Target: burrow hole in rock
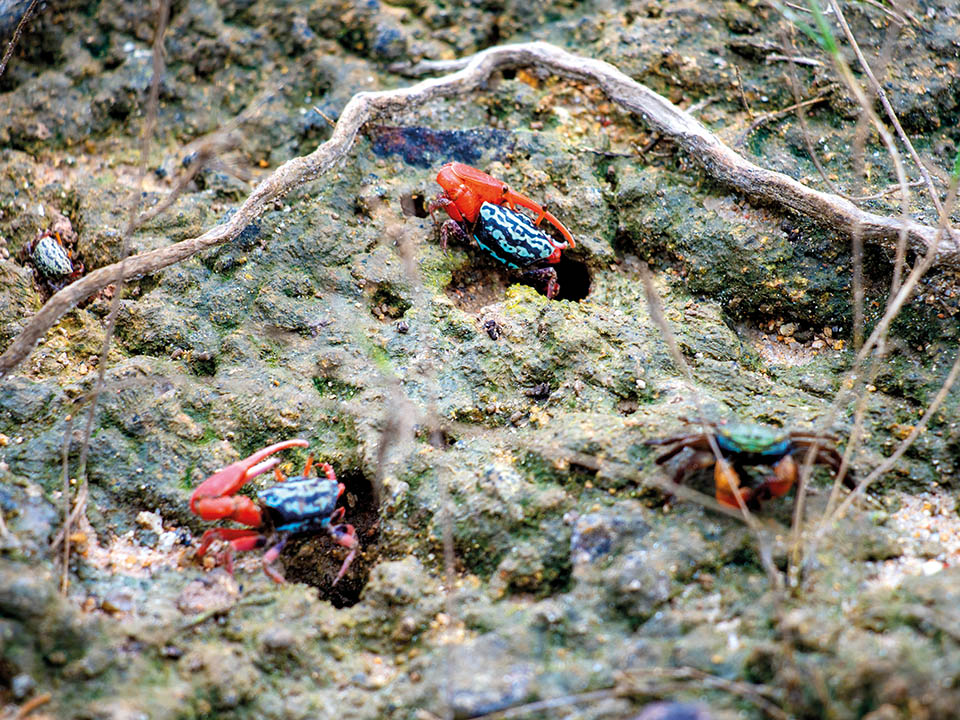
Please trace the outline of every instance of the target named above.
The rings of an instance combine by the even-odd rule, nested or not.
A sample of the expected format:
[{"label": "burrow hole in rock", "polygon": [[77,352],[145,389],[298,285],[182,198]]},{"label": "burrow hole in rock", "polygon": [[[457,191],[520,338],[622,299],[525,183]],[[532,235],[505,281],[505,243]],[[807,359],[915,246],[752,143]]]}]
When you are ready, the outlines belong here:
[{"label": "burrow hole in rock", "polygon": [[398,290],[390,283],[380,283],[372,293],[370,304],[372,314],[381,321],[387,322],[401,318],[412,305],[410,301],[404,298]]},{"label": "burrow hole in rock", "polygon": [[427,209],[427,196],[419,192],[413,192],[400,195],[400,203],[401,209],[404,215],[409,217],[411,216],[421,218],[425,218],[429,216]]},{"label": "burrow hole in rock", "polygon": [[[459,308],[467,312],[474,313],[491,304],[502,301],[509,285],[516,283],[534,285],[515,272],[511,272],[502,267],[482,261],[456,269],[452,274],[451,281],[446,288],[446,293]],[[576,259],[562,257],[560,261],[553,266],[557,273],[557,278],[560,288],[555,300],[581,301],[589,295],[592,283],[590,272],[586,264]]]},{"label": "burrow hole in rock", "polygon": [[379,504],[376,492],[370,480],[362,472],[348,469],[338,473],[338,478],[346,487],[338,503],[346,508],[344,522],[353,525],[360,543],[356,556],[343,578],[334,586],[333,582],[349,550],[335,543],[328,534],[293,536],[281,554],[280,565],[287,581],[305,583],[318,589],[320,598],[328,600],[337,608],[348,607],[357,603],[379,554]]}]

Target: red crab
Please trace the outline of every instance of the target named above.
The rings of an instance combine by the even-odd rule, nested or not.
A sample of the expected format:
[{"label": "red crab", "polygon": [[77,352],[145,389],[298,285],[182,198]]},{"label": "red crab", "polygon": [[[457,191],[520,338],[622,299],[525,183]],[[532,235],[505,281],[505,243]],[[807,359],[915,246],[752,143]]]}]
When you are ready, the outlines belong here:
[{"label": "red crab", "polygon": [[440,207],[444,207],[452,219],[458,222],[475,223],[479,215],[481,206],[485,202],[497,205],[504,205],[515,211],[517,205],[527,208],[537,215],[533,225],[539,226],[540,222],[545,219],[560,231],[570,248],[575,247],[575,243],[569,231],[557,218],[531,199],[514,191],[505,183],[477,169],[462,163],[453,162],[443,165],[436,178],[438,183],[444,190],[427,208],[431,212]]},{"label": "red crab", "polygon": [[[214,473],[195,489],[190,500],[191,511],[206,520],[231,519],[251,527],[251,529],[219,528],[207,530],[202,537],[196,556],[202,557],[216,539],[227,541],[228,547],[221,558],[228,571],[232,573],[232,550],[243,551],[263,547],[274,537],[278,538],[263,556],[264,571],[274,582],[281,583],[285,580],[272,566],[290,536],[295,534],[325,531],[340,545],[350,549],[333,584],[343,577],[355,556],[358,544],[354,528],[351,524],[340,524],[346,509],[335,505],[345,488],[337,479],[329,463],[319,464],[326,477],[309,477],[313,462],[311,455],[301,476],[287,480],[276,466],[280,458],[267,458],[274,453],[292,447],[306,447],[309,443],[300,439],[291,439],[264,448]],[[254,477],[270,469],[274,471],[279,484],[260,492],[257,502],[236,492]]]},{"label": "red crab", "polygon": [[[483,172],[465,164],[454,162],[443,165],[437,176],[437,182],[444,190],[426,208],[432,214],[438,208],[444,208],[451,218],[440,228],[441,242],[445,248],[451,236],[473,237],[479,246],[498,261],[546,285],[546,296],[552,299],[558,292],[557,275],[553,268],[540,266],[556,264],[560,259],[561,251],[576,246],[571,234],[557,218],[529,198],[512,190],[507,184]],[[544,218],[553,225],[565,239],[560,242],[538,228]],[[528,217],[515,209],[518,205],[531,211],[536,218]]]}]

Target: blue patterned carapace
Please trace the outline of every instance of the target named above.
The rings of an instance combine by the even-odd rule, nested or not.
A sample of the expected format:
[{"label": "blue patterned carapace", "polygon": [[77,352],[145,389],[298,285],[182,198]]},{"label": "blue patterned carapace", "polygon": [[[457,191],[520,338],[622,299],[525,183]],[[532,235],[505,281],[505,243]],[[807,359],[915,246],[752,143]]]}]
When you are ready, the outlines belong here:
[{"label": "blue patterned carapace", "polygon": [[474,236],[479,246],[500,262],[511,268],[518,269],[525,268],[534,263],[548,260],[557,250],[567,247],[567,243],[559,244],[534,225],[526,215],[501,206],[485,202],[481,205],[478,221],[474,227]]}]

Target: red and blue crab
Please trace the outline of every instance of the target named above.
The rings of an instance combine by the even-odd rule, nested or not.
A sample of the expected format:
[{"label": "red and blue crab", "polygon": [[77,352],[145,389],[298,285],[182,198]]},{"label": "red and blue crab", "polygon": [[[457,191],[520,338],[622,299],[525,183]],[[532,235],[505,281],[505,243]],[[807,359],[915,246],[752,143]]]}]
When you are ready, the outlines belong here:
[{"label": "red and blue crab", "polygon": [[[498,261],[512,269],[521,270],[523,274],[545,288],[544,293],[549,299],[555,297],[559,291],[556,270],[548,266],[558,262],[564,249],[575,247],[575,242],[567,229],[557,218],[531,199],[512,190],[508,185],[477,169],[454,161],[443,166],[436,177],[444,192],[428,205],[429,213],[443,207],[451,218],[440,229],[442,246],[446,247],[451,237],[466,238],[472,236],[480,247]],[[539,228],[543,219],[553,225],[564,239],[559,241]],[[517,210],[517,206],[525,207],[537,216],[533,219]]]},{"label": "red and blue crab", "polygon": [[[272,566],[291,535],[326,532],[340,545],[350,550],[341,567],[333,584],[343,577],[354,558],[359,545],[353,525],[342,523],[346,508],[335,506],[345,487],[337,479],[333,469],[327,462],[318,464],[325,477],[309,477],[314,462],[311,455],[301,476],[287,479],[276,466],[281,461],[272,454],[291,447],[306,447],[309,443],[300,439],[291,439],[268,446],[216,472],[199,485],[191,495],[190,504],[191,511],[206,520],[232,519],[251,528],[216,528],[205,531],[196,554],[201,558],[216,539],[226,541],[229,547],[222,555],[223,564],[232,574],[232,551],[244,551],[263,547],[273,542],[263,556],[264,571],[274,582],[283,583],[285,579]],[[278,484],[257,493],[257,502],[246,496],[235,494],[251,479],[273,468]]]},{"label": "red and blue crab", "polygon": [[[655,460],[659,466],[688,448],[693,451],[689,458],[678,467],[673,479],[678,484],[697,471],[713,467],[717,501],[725,506],[739,508],[734,488],[738,490],[745,504],[752,509],[758,508],[764,501],[785,495],[796,482],[798,474],[796,455],[802,460],[807,450],[815,447],[813,463],[828,466],[835,473],[840,469],[842,459],[835,446],[837,437],[801,431],[785,431],[763,425],[740,423],[721,424],[708,421],[694,421],[713,429],[713,432],[679,435],[664,439],[647,440],[645,444],[670,447]],[[774,474],[755,487],[741,487],[740,475],[749,467],[771,467]],[[720,451],[721,459],[716,459],[710,445],[711,436]],[[844,479],[848,486],[855,485],[849,475]]]}]

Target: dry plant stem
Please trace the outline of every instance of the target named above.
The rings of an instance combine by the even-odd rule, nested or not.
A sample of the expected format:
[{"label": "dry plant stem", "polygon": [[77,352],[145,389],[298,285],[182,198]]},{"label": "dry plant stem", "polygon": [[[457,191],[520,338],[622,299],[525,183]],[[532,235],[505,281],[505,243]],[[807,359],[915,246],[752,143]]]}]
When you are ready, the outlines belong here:
[{"label": "dry plant stem", "polygon": [[[880,136],[895,167],[899,182],[903,223],[898,239],[890,298],[885,316],[886,324],[882,320],[871,337],[878,348],[882,346],[890,323],[909,296],[898,292],[907,243],[906,224],[909,220],[909,187],[901,159],[893,138],[872,109],[872,95],[865,94],[838,51],[832,55],[836,70],[861,107],[861,116],[855,138],[855,147],[861,147],[865,142],[864,122],[867,118]],[[862,326],[862,253],[863,229],[858,223],[853,226],[855,346],[859,349],[850,378],[860,378],[859,371],[869,349],[859,347],[861,334],[856,331]],[[858,424],[848,443],[828,501],[827,515],[835,502],[850,459],[860,439]],[[799,546],[799,534],[801,515],[795,514],[793,528],[794,563],[787,573],[792,579],[800,561]],[[935,258],[939,239],[939,234],[928,247],[923,261],[914,268],[919,274],[910,273],[915,282],[928,268],[927,261]],[[896,40],[896,33],[889,32],[881,56],[885,58],[884,67],[888,63]],[[799,485],[805,490],[813,469],[813,462],[804,462]],[[804,138],[815,164],[823,172],[810,143],[801,109],[797,108],[804,131]],[[794,71],[791,66],[789,75],[794,94],[799,93]],[[831,423],[838,408],[839,395],[829,414]],[[871,378],[876,371],[879,357],[875,357],[871,366]],[[948,217],[941,212],[941,228],[947,227]],[[859,401],[865,404],[865,397],[861,392]],[[884,326],[881,335],[875,332]],[[801,507],[804,500],[798,499]],[[857,152],[853,158],[857,162]]]},{"label": "dry plant stem", "polygon": [[[897,235],[897,256],[901,257],[899,248],[906,243],[907,224],[911,221],[909,217],[909,185],[893,138],[872,110],[871,99],[865,95],[842,58],[837,52],[832,58],[838,73],[860,104],[861,112],[867,116],[876,129],[887,149],[895,168],[901,193],[901,207],[902,217],[901,230]],[[838,196],[852,203],[853,199],[839,191],[830,179],[820,160],[811,140],[811,134],[800,101],[800,89],[794,66],[791,62],[788,66],[787,78],[798,105],[797,116],[801,126],[802,136],[810,157],[827,187]],[[867,240],[865,229],[859,221],[855,221],[847,231],[851,235],[859,231]],[[793,38],[792,33],[789,38],[789,44],[793,47]]]},{"label": "dry plant stem", "polygon": [[[160,0],[157,9],[157,24],[153,46],[153,74],[145,121],[141,136],[140,161],[137,186],[131,197],[128,219],[124,232],[121,251],[120,272],[107,319],[104,339],[100,354],[97,378],[91,399],[82,443],[77,475],[81,482],[73,510],[67,517],[63,530],[64,545],[62,586],[61,591],[66,594],[69,581],[69,536],[71,524],[85,512],[89,489],[86,467],[99,397],[105,384],[105,376],[110,344],[114,333],[123,285],[126,278],[125,269],[139,211],[142,186],[146,171],[149,145],[157,115],[160,80],[163,74],[163,42],[169,10],[169,0]],[[65,470],[69,449],[69,436],[65,443],[64,454]]]},{"label": "dry plant stem", "polygon": [[[894,294],[900,280],[908,240],[906,227],[910,219],[910,190],[905,170],[893,136],[873,110],[873,91],[868,95],[863,90],[843,58],[837,50],[832,56],[835,68],[848,88],[854,95],[862,111],[868,118],[884,144],[894,166],[900,187],[901,211],[903,222],[897,239],[896,254],[892,285]],[[885,50],[891,53],[896,38],[894,34],[888,34]],[[928,252],[940,238],[936,238],[927,247]],[[855,224],[853,232],[862,231]],[[938,210],[942,216],[942,207],[937,203]]]},{"label": "dry plant stem", "polygon": [[[444,77],[423,81],[409,88],[356,94],[343,110],[330,139],[309,155],[295,158],[281,165],[252,192],[228,222],[210,229],[201,236],[129,258],[124,267],[119,262],[94,271],[55,294],[0,357],[0,378],[5,376],[27,357],[46,332],[77,303],[119,279],[146,275],[183,260],[203,250],[232,240],[278,198],[327,172],[346,156],[360,128],[371,120],[397,114],[437,98],[468,94],[481,88],[493,73],[507,68],[535,67],[576,81],[595,84],[617,105],[640,116],[653,130],[677,143],[710,177],[758,201],[789,209],[847,235],[859,221],[867,242],[894,243],[902,230],[917,249],[932,246],[937,229],[913,221],[867,213],[843,198],[808,188],[790,177],[755,165],[731,150],[697,120],[606,62],[572,54],[545,42],[491,47],[473,56],[462,70]],[[952,233],[939,245],[937,262],[960,265],[960,238]]]},{"label": "dry plant stem", "polygon": [[[895,185],[872,195],[856,196],[852,196],[848,199],[855,202],[862,202],[882,199],[888,195],[902,191],[900,185]],[[919,187],[923,185],[925,181],[920,180],[910,182],[907,186],[911,188]]]},{"label": "dry plant stem", "polygon": [[764,60],[765,64],[771,64],[774,62],[789,62],[798,65],[805,65],[815,67],[819,67],[824,64],[817,59],[801,56],[790,56],[773,53],[766,56]]},{"label": "dry plant stem", "polygon": [[[181,151],[184,157],[194,156],[186,172],[181,174],[174,188],[162,202],[145,212],[137,219],[136,226],[141,226],[166,211],[186,189],[200,171],[221,155],[239,146],[240,139],[234,132],[239,126],[257,115],[265,105],[273,99],[280,89],[276,89],[263,93],[255,99],[241,112],[217,130],[186,145]],[[235,169],[223,167],[230,174],[237,176]],[[249,179],[243,176],[244,182]]]},{"label": "dry plant stem", "polygon": [[880,477],[891,469],[924,430],[934,414],[941,406],[960,373],[960,347],[957,347],[957,357],[944,383],[919,422],[915,425],[908,436],[902,441],[897,450],[860,482],[857,487],[837,508],[830,519],[837,519],[841,518],[855,499],[864,493],[867,488]]},{"label": "dry plant stem", "polygon": [[27,23],[32,16],[35,9],[38,4],[38,0],[32,0],[20,20],[6,48],[0,64],[0,77],[4,73],[10,58],[22,33]]},{"label": "dry plant stem", "polygon": [[[945,383],[921,421],[914,428],[895,453],[870,474],[843,503],[835,512],[839,489],[848,467],[852,451],[848,444],[825,511],[814,536],[812,547],[822,537],[827,525],[858,496],[880,475],[879,470],[885,473],[910,446],[931,416],[935,404],[939,406],[955,379],[954,371],[958,368],[956,363]],[[914,267],[895,297],[890,300],[883,316],[854,360],[854,367],[847,379],[852,379],[862,366],[872,349],[877,348],[870,370],[872,378],[879,366],[889,326],[913,291],[920,278],[932,266],[936,248],[934,247]],[[941,216],[941,226],[945,227],[955,205],[960,184],[960,177],[954,177],[946,198]],[[830,414],[831,422],[840,404],[840,400],[844,393],[840,393],[833,403]],[[861,403],[865,403],[865,396],[861,393]]]},{"label": "dry plant stem", "polygon": [[[775,695],[770,689],[764,686],[729,679],[708,673],[693,667],[680,667],[676,668],[645,668],[641,670],[632,670],[624,673],[624,682],[634,682],[636,688],[642,692],[647,687],[643,684],[650,678],[674,679],[699,683],[735,695],[753,703],[774,720],[789,720],[790,716],[765,695]],[[630,686],[620,688],[622,694],[628,694]]]},{"label": "dry plant stem", "polygon": [[755,116],[750,107],[744,92],[741,75],[738,66],[734,65],[737,81],[737,86],[741,101],[749,117],[753,119]]},{"label": "dry plant stem", "polygon": [[[858,62],[869,81],[872,93],[878,98],[887,116],[894,128],[900,140],[906,148],[912,159],[917,166],[927,186],[930,198],[939,213],[943,208],[931,178],[922,163],[914,147],[902,127],[895,112],[890,103],[882,86],[875,76],[855,37],[851,31],[837,0],[830,0],[830,4],[834,11],[838,22],[848,42],[856,55]],[[904,19],[896,18],[897,25],[905,24]],[[889,29],[893,32],[898,32],[898,27],[894,26]]]},{"label": "dry plant stem", "polygon": [[907,24],[907,18],[898,14],[875,0],[862,0],[867,4],[876,8],[887,15],[897,23],[901,25]]},{"label": "dry plant stem", "polygon": [[[64,508],[64,517],[62,532],[64,547],[63,547],[60,590],[63,595],[67,593],[69,581],[69,571],[71,516],[69,473],[69,453],[72,434],[73,414],[69,413],[65,419],[65,429],[62,450],[62,476],[63,488],[62,493]],[[57,540],[56,538],[52,547],[56,547]]]},{"label": "dry plant stem", "polygon": [[15,716],[16,720],[25,720],[38,708],[52,700],[52,694],[48,692],[44,692],[30,699],[21,706]]}]

